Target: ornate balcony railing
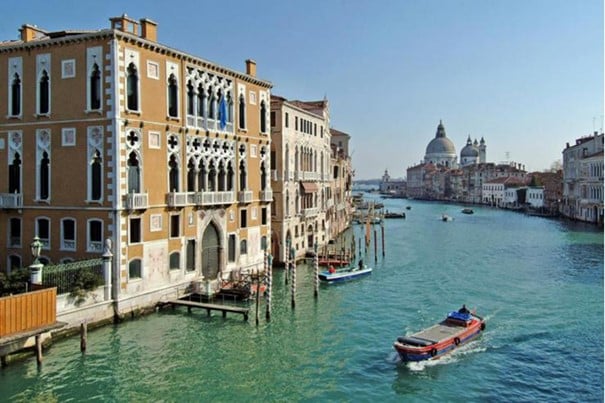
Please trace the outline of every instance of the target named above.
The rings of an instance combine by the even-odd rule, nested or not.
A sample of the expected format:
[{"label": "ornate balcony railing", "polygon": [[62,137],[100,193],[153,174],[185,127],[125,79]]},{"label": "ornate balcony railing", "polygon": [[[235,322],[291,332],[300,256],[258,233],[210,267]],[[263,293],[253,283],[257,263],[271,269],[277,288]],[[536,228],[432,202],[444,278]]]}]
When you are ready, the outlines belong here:
[{"label": "ornate balcony railing", "polygon": [[196,192],[194,195],[194,204],[198,206],[220,205],[229,204],[233,204],[235,200],[234,193],[233,191],[225,191],[209,192],[203,191],[205,192]]},{"label": "ornate balcony railing", "polygon": [[9,209],[19,209],[23,207],[23,198],[21,193],[0,193],[0,208]]},{"label": "ornate balcony railing", "polygon": [[146,209],[148,206],[148,193],[128,193],[125,197],[125,208],[128,210],[135,210]]},{"label": "ornate balcony railing", "polygon": [[259,193],[259,197],[260,201],[269,202],[271,202],[273,199],[273,194],[271,189],[267,190],[261,190]]},{"label": "ornate balcony railing", "polygon": [[170,207],[183,207],[189,204],[189,200],[190,200],[188,192],[171,192],[166,195],[166,204]]},{"label": "ornate balcony railing", "polygon": [[314,217],[318,215],[320,210],[318,209],[320,208],[317,207],[313,208],[307,208],[303,210],[303,218],[310,218]]},{"label": "ornate balcony railing", "polygon": [[250,203],[252,200],[252,195],[253,197],[252,191],[239,191],[238,194],[238,202],[243,203]]}]

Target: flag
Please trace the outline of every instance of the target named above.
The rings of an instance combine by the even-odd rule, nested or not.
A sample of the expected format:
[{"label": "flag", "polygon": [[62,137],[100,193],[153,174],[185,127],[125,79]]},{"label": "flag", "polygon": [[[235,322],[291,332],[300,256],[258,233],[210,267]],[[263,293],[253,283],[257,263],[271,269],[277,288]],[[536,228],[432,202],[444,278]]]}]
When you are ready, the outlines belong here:
[{"label": "flag", "polygon": [[226,103],[225,98],[223,95],[220,100],[219,106],[219,110],[220,130],[224,130],[226,126],[227,116],[227,107]]}]

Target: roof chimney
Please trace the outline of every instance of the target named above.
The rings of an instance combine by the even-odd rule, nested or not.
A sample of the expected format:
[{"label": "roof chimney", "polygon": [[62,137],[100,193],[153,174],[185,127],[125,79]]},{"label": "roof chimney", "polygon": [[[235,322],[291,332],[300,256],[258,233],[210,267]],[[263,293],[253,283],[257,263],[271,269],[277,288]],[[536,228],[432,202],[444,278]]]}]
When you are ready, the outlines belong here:
[{"label": "roof chimney", "polygon": [[140,20],[141,30],[141,37],[148,40],[152,41],[157,42],[157,23],[149,19],[145,18]]},{"label": "roof chimney", "polygon": [[246,62],[246,74],[251,75],[249,76],[255,77],[256,75],[256,63],[255,61],[251,59],[247,59]]},{"label": "roof chimney", "polygon": [[124,32],[133,34],[138,35],[138,25],[137,21],[129,17],[125,14],[121,15],[123,16],[110,18],[111,24],[111,28]]},{"label": "roof chimney", "polygon": [[40,29],[33,25],[25,24],[19,29],[21,40],[24,42],[28,42],[38,38],[45,35],[46,33],[45,31]]}]

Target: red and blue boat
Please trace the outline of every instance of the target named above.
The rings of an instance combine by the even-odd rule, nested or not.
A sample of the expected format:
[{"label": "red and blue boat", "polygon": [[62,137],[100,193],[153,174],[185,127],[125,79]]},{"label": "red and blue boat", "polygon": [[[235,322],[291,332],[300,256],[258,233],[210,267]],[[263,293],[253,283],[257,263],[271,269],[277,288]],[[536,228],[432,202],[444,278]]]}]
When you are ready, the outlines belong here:
[{"label": "red and blue boat", "polygon": [[413,334],[405,336],[400,336],[394,344],[395,349],[403,362],[431,360],[437,359],[479,337],[486,327],[485,320],[481,317],[463,307],[461,310],[452,312],[448,314],[445,320],[428,328]]}]

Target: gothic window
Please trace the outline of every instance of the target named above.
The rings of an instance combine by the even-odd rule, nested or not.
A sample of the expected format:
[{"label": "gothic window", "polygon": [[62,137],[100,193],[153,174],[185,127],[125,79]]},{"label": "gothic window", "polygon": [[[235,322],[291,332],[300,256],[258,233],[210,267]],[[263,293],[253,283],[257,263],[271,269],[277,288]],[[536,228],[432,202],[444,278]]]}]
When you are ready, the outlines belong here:
[{"label": "gothic window", "polygon": [[138,92],[138,74],[137,69],[133,62],[129,64],[127,71],[127,109],[136,111],[139,109]]},{"label": "gothic window", "polygon": [[97,149],[90,164],[90,177],[91,181],[90,188],[90,199],[97,201],[101,199],[102,191],[102,159],[101,154]]},{"label": "gothic window", "polygon": [[205,117],[206,113],[206,94],[204,89],[201,84],[198,87],[198,91],[197,116],[200,117]]},{"label": "gothic window", "polygon": [[210,87],[208,91],[209,93],[209,109],[208,118],[213,120],[216,119],[216,98],[212,87]]},{"label": "gothic window", "polygon": [[39,192],[38,196],[39,200],[48,200],[50,196],[50,161],[48,153],[45,150],[42,155],[41,161],[40,159],[38,176],[39,180]]},{"label": "gothic window", "polygon": [[10,116],[17,116],[21,114],[21,80],[19,75],[15,73],[12,80],[11,85],[11,104]]},{"label": "gothic window", "polygon": [[92,72],[90,76],[90,110],[97,110],[101,108],[101,74],[98,65],[95,63],[93,67]]},{"label": "gothic window", "polygon": [[246,111],[245,98],[243,94],[241,94],[239,98],[239,129],[245,129],[246,127],[245,123],[246,117],[245,115]]},{"label": "gothic window", "polygon": [[130,153],[127,163],[127,171],[128,189],[128,193],[140,193],[140,179],[141,177],[140,166],[137,154],[134,151]]},{"label": "gothic window", "polygon": [[267,129],[267,121],[266,117],[267,113],[265,101],[263,101],[265,100],[261,101],[260,110],[260,129],[261,133],[266,133]]},{"label": "gothic window", "polygon": [[49,77],[47,71],[43,69],[39,82],[39,95],[38,114],[48,114],[50,106],[50,96]]},{"label": "gothic window", "polygon": [[179,192],[179,172],[178,163],[177,159],[175,155],[171,155],[169,162],[169,192]]},{"label": "gothic window", "polygon": [[12,162],[9,166],[8,175],[9,173],[9,182],[8,180],[9,186],[9,193],[21,193],[20,189],[21,181],[21,163],[20,154],[16,152]]},{"label": "gothic window", "polygon": [[170,117],[178,117],[178,85],[176,77],[172,73],[168,80],[168,112]]},{"label": "gothic window", "polygon": [[211,161],[209,166],[208,179],[208,190],[212,192],[216,191],[217,190],[216,181],[217,172],[214,163],[214,161]]},{"label": "gothic window", "polygon": [[219,164],[218,175],[218,191],[225,191],[225,183],[226,175],[224,163],[222,160]]},{"label": "gothic window", "polygon": [[201,191],[206,191],[207,189],[207,172],[206,165],[204,161],[200,161],[199,167],[198,180],[198,190]]},{"label": "gothic window", "polygon": [[195,171],[195,163],[193,159],[194,158],[191,158],[188,163],[187,168],[187,191],[189,192],[193,192],[196,190],[195,187],[196,172]]},{"label": "gothic window", "polygon": [[234,189],[234,172],[231,161],[228,163],[227,172],[227,190],[229,191],[233,191]]},{"label": "gothic window", "polygon": [[240,163],[239,170],[239,189],[240,191],[244,191],[246,190],[246,186],[247,178],[245,161],[242,160]]},{"label": "gothic window", "polygon": [[187,114],[190,115],[194,115],[195,109],[195,96],[194,89],[193,85],[191,81],[188,81],[187,88]]},{"label": "gothic window", "polygon": [[226,114],[227,112],[226,120],[228,123],[232,123],[233,121],[233,100],[230,93],[228,93],[226,103],[227,103]]},{"label": "gothic window", "polygon": [[267,186],[267,176],[266,172],[265,163],[263,162],[262,161],[260,169],[261,173],[261,188],[262,190],[266,190]]}]

